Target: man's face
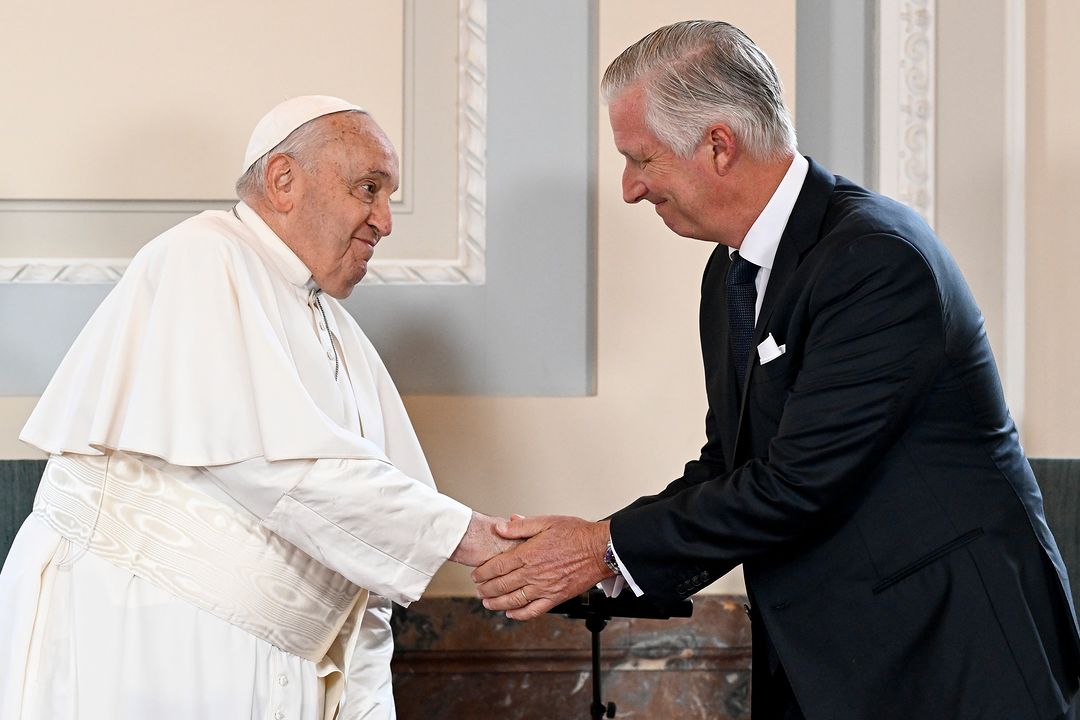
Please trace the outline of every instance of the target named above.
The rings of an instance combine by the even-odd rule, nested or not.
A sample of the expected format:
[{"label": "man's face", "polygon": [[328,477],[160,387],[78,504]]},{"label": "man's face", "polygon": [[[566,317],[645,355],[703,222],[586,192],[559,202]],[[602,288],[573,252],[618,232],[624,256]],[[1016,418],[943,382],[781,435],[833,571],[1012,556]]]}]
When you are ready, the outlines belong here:
[{"label": "man's face", "polygon": [[653,204],[657,213],[670,229],[681,236],[705,240],[716,240],[708,225],[709,218],[715,217],[719,200],[713,183],[715,176],[710,146],[704,143],[698,146],[690,158],[683,158],[677,155],[646,126],[645,119],[645,96],[641,86],[626,89],[609,104],[609,117],[616,147],[625,158],[622,187],[624,201],[633,204],[645,199]]},{"label": "man's face", "polygon": [[302,180],[300,193],[289,222],[289,245],[310,270],[317,284],[328,294],[339,299],[347,297],[364,276],[377,243],[392,231],[390,197],[399,185],[398,159],[393,147],[379,127],[369,116],[357,113],[339,113],[326,118],[330,140],[316,150],[313,170],[309,172],[298,166],[294,170]]}]

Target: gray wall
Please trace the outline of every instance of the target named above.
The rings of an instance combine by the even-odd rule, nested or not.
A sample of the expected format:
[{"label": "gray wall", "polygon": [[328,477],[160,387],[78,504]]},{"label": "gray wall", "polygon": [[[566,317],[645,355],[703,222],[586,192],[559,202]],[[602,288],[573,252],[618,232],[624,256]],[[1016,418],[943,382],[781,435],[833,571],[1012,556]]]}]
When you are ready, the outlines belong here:
[{"label": "gray wall", "polygon": [[[402,391],[411,393],[541,395],[591,395],[595,385],[595,232],[596,2],[501,0],[488,3],[488,48],[487,283],[482,286],[359,286],[346,304],[379,349]],[[0,284],[0,395],[40,394],[74,337],[110,288],[106,286]]]},{"label": "gray wall", "polygon": [[360,286],[346,304],[377,345],[398,384],[407,392],[521,395],[592,395],[595,384],[595,192],[597,92],[596,87],[596,3],[567,0],[543,3],[497,0],[489,2],[487,283],[483,286],[416,287]]},{"label": "gray wall", "polygon": [[[500,0],[488,3],[488,88],[487,283],[482,286],[360,286],[346,304],[379,349],[401,389],[407,393],[533,395],[583,395],[595,392],[595,194],[597,91],[596,0],[553,0],[544,3]],[[870,186],[874,185],[874,103],[875,3],[861,0],[799,0],[797,7],[797,126],[801,150],[835,171]],[[0,285],[0,395],[35,395],[41,392],[71,341],[109,289],[105,286]]]},{"label": "gray wall", "polygon": [[865,186],[873,187],[876,182],[875,152],[876,142],[876,11],[877,3],[872,0],[797,0],[796,77],[796,123],[800,150],[834,172]]}]

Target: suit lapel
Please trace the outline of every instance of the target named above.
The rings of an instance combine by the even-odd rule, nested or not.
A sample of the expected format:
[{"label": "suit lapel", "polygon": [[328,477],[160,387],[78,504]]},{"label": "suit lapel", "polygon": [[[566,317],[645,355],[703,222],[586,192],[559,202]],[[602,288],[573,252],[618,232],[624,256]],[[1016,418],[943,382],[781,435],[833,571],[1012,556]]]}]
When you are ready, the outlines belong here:
[{"label": "suit lapel", "polygon": [[[783,295],[804,256],[819,241],[821,225],[836,181],[835,177],[809,157],[809,166],[807,175],[779,243],[760,312],[756,321],[753,342],[741,394],[741,401],[737,412],[735,454],[740,456],[737,466],[743,459],[741,450],[747,433],[743,432],[744,421],[753,374],[758,365],[757,347],[764,339],[779,297]],[[777,342],[784,343],[784,338],[777,338]]]}]

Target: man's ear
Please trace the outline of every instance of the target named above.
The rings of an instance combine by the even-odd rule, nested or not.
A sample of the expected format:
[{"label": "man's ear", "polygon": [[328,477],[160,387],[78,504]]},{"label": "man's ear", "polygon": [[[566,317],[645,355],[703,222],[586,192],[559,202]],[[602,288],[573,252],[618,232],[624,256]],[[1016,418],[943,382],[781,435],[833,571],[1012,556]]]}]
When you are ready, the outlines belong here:
[{"label": "man's ear", "polygon": [[706,129],[706,137],[707,145],[711,154],[711,159],[716,172],[725,176],[731,169],[736,159],[738,152],[738,145],[735,137],[730,127],[724,124],[716,124]]},{"label": "man's ear", "polygon": [[295,204],[299,186],[302,182],[298,175],[296,161],[288,155],[282,154],[276,154],[268,161],[264,190],[265,197],[274,210],[281,213],[288,213]]}]

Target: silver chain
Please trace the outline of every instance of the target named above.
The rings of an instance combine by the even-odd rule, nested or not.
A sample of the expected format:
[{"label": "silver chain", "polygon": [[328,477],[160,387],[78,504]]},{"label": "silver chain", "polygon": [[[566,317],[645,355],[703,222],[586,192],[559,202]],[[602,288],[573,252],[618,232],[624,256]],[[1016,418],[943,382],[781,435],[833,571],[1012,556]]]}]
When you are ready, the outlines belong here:
[{"label": "silver chain", "polygon": [[315,293],[315,302],[323,318],[323,322],[330,344],[334,359],[334,378],[337,382],[339,374],[339,359],[337,350],[332,333],[330,332],[330,328],[325,311],[320,299],[320,294],[317,290]]}]

